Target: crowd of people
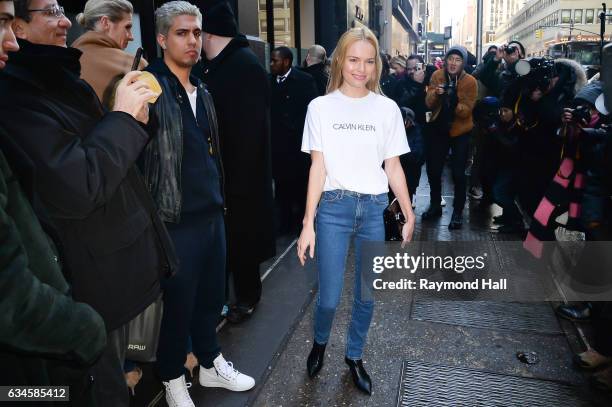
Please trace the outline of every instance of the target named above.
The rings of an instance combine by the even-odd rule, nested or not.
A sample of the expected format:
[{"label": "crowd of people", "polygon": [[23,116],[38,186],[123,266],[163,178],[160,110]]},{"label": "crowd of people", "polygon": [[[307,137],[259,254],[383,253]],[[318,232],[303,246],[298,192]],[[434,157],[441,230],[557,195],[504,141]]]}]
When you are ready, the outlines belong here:
[{"label": "crowd of people", "polygon": [[[497,203],[504,212],[493,220],[499,233],[523,233],[526,245],[536,254],[542,241],[554,239],[555,216],[567,209],[570,220],[566,227],[584,231],[588,240],[609,240],[610,167],[609,118],[601,97],[605,84],[588,80],[581,66],[569,60],[525,59],[526,49],[517,41],[491,48],[475,68],[465,47],[453,45],[437,63],[428,66],[420,55],[390,57],[381,53],[375,35],[364,27],[346,31],[329,59],[323,46],[311,46],[301,67],[287,46],[271,50],[269,75],[240,33],[232,9],[225,0],[198,5],[183,1],[166,2],[155,11],[156,39],[162,58],[138,59],[124,51],[132,40],[133,8],[128,0],[88,0],[76,20],[86,31],[68,47],[67,35],[72,23],[57,0],[0,0],[0,306],[0,383],[15,385],[70,385],[71,404],[129,406],[128,386],[134,387],[143,373],[126,355],[131,322],[162,297],[164,307],[157,347],[156,368],[170,406],[193,406],[184,373],[199,365],[199,384],[242,392],[255,386],[254,378],[238,371],[222,354],[215,330],[225,304],[227,321],[240,324],[254,313],[263,293],[258,266],[274,255],[276,234],[298,234],[297,251],[302,264],[317,251],[319,282],[312,349],[306,361],[310,378],[319,373],[341,291],[347,254],[352,240],[358,255],[362,241],[385,240],[383,212],[396,197],[405,222],[399,235],[404,242],[411,240],[416,218],[413,208],[424,164],[430,188],[429,205],[420,218],[425,223],[441,217],[446,203],[441,193],[442,168],[449,163],[454,189],[449,229],[462,229],[468,193],[481,211]],[[374,304],[356,263],[353,311],[344,358],[357,388],[370,395],[373,384],[361,361]],[[590,368],[612,363],[612,312],[609,303],[561,305],[559,315],[572,319],[595,318],[598,332],[596,347],[576,356],[579,365]],[[595,377],[598,384],[612,388],[612,368]],[[588,252],[583,261],[601,257],[601,253]],[[234,302],[227,305],[232,282]]]},{"label": "crowd of people", "polygon": [[[584,68],[570,59],[526,58],[527,52],[520,42],[512,41],[503,45],[490,47],[478,66],[468,66],[468,52],[461,46],[451,47],[446,54],[443,66],[426,66],[419,55],[389,57],[381,81],[385,93],[397,103],[405,113],[407,137],[411,138],[415,126],[422,127],[422,136],[409,144],[419,149],[424,145],[427,176],[430,188],[430,203],[420,218],[424,222],[441,217],[443,200],[440,195],[440,175],[445,162],[450,166],[454,188],[453,210],[448,229],[461,228],[466,194],[472,199],[474,210],[488,215],[492,204],[502,207],[502,213],[492,218],[497,233],[511,233],[525,240],[525,247],[537,257],[541,257],[545,241],[555,240],[555,229],[559,227],[583,232],[587,242],[610,240],[610,198],[612,190],[612,167],[609,162],[612,152],[610,117],[604,101],[605,84],[596,76],[588,80]],[[588,303],[562,304],[556,310],[561,317],[576,321],[594,320],[595,346],[576,356],[576,364],[588,370],[612,364],[612,314],[609,302]],[[600,285],[609,265],[609,256],[602,247],[594,245],[583,251],[572,272],[575,278],[584,279],[585,273],[593,276],[588,284]],[[601,388],[612,389],[612,367],[593,374],[594,385]],[[416,172],[407,157],[402,162],[408,181]],[[419,183],[418,177],[407,185],[413,195]],[[563,213],[567,213],[567,222],[560,224],[557,219]]]}]

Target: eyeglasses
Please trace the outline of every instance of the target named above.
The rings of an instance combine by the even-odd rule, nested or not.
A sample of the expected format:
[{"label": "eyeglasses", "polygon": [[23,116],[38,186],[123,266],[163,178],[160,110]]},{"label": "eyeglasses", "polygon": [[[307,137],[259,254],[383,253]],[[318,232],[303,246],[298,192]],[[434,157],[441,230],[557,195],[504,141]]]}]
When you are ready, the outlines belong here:
[{"label": "eyeglasses", "polygon": [[64,13],[64,8],[61,6],[55,5],[51,7],[44,9],[30,9],[26,11],[31,12],[41,12],[46,16],[56,18],[60,18],[66,15]]}]

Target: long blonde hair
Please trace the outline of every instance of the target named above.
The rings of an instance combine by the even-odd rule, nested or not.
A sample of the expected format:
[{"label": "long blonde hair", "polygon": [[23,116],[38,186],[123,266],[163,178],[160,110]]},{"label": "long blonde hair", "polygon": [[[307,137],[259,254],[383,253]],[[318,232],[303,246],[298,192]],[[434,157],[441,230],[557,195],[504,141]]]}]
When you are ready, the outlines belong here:
[{"label": "long blonde hair", "polygon": [[363,27],[349,29],[341,36],[333,53],[331,64],[330,78],[327,86],[326,93],[330,93],[340,88],[343,82],[342,69],[346,56],[348,48],[354,43],[358,41],[367,41],[375,48],[375,64],[376,68],[374,77],[369,80],[366,86],[370,91],[380,94],[382,94],[380,86],[380,80],[382,69],[382,62],[379,51],[379,45],[376,37],[370,29]]}]

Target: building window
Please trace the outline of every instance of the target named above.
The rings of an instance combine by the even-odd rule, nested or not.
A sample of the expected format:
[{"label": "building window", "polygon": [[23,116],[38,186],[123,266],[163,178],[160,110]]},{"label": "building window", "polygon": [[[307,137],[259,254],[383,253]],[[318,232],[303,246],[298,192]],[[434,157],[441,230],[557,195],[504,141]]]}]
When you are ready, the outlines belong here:
[{"label": "building window", "polygon": [[562,11],[561,9],[561,23],[564,24],[569,24],[571,21],[571,10],[567,9],[563,9]]},{"label": "building window", "polygon": [[[274,46],[283,46],[294,47],[293,17],[294,7],[293,5],[295,0],[272,0],[273,10]],[[271,0],[259,0],[259,25],[260,29],[259,36],[263,41],[267,41],[267,24],[266,3]]]},{"label": "building window", "polygon": [[592,9],[587,9],[585,13],[585,24],[593,24],[594,22],[594,10]]},{"label": "building window", "polygon": [[574,24],[582,24],[583,20],[583,10],[581,9],[576,9],[578,10],[574,10],[574,16],[573,21],[574,19]]},{"label": "building window", "polygon": [[285,19],[281,19],[275,18],[274,21],[274,30],[277,31],[286,31],[286,21]]}]

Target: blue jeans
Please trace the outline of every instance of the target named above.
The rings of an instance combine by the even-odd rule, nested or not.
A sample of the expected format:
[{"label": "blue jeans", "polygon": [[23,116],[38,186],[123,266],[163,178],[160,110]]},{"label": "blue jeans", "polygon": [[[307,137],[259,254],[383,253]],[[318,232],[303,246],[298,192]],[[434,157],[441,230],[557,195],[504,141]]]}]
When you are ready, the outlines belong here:
[{"label": "blue jeans", "polygon": [[329,338],[335,312],[340,300],[343,286],[344,274],[350,241],[354,238],[355,254],[355,283],[352,313],[346,345],[346,357],[355,360],[361,359],[373,313],[374,303],[370,294],[367,298],[362,298],[362,290],[372,290],[369,286],[362,286],[361,264],[361,242],[366,241],[384,241],[383,211],[388,204],[387,194],[371,195],[342,190],[323,192],[316,217],[316,249],[319,278],[319,289],[314,318],[314,340],[320,344],[326,344]]}]

